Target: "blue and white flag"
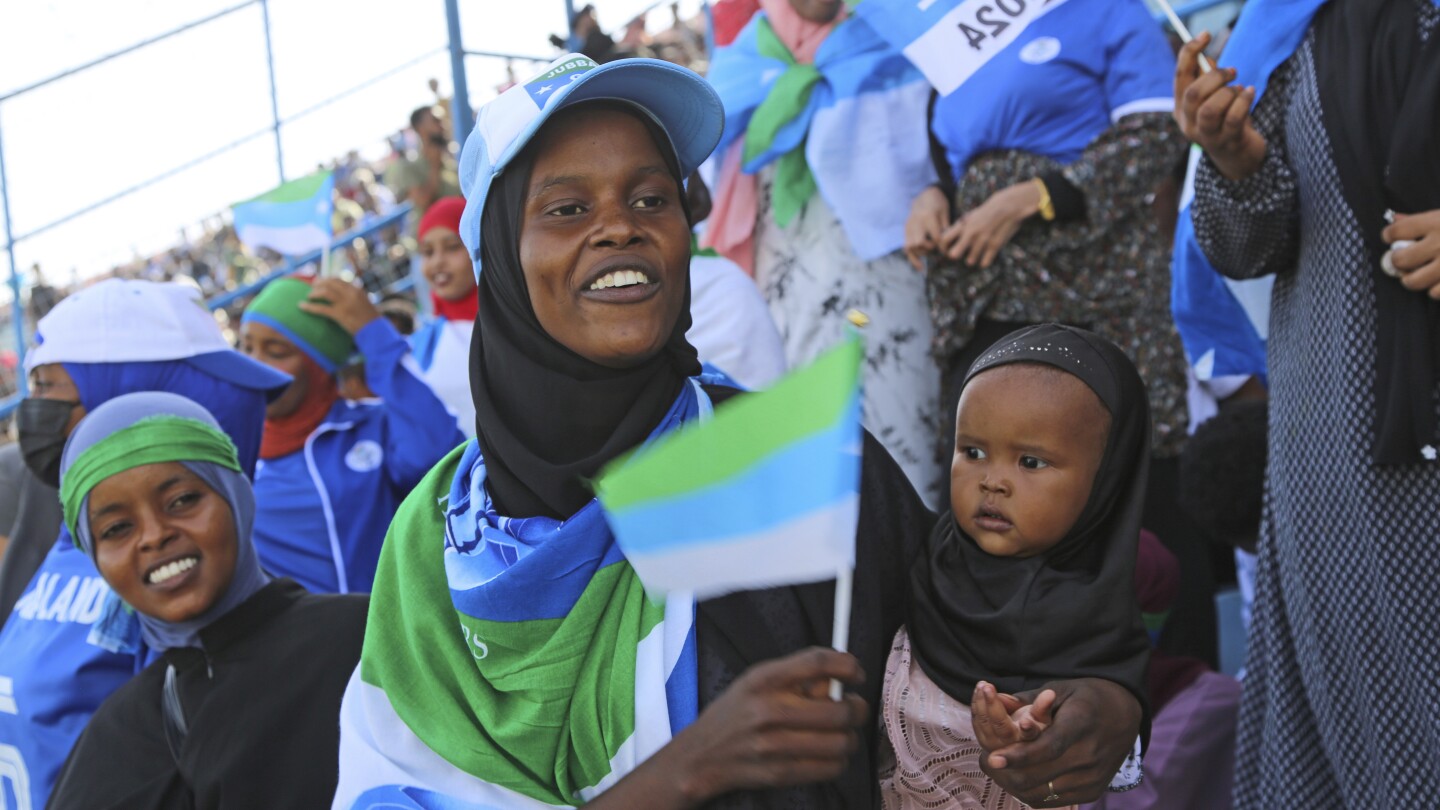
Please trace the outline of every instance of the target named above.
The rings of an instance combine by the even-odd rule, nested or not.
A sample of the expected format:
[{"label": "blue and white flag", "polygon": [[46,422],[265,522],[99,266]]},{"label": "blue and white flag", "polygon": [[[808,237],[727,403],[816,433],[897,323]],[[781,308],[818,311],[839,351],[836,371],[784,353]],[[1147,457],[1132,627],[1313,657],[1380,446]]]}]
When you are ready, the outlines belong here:
[{"label": "blue and white flag", "polygon": [[1174,320],[1196,379],[1204,381],[1227,376],[1267,376],[1266,342],[1268,338],[1270,299],[1274,276],[1242,281],[1225,278],[1212,266],[1199,247],[1190,213],[1194,192],[1194,173],[1202,153],[1199,147],[1193,147],[1174,239],[1171,303]]},{"label": "blue and white flag", "polygon": [[240,240],[253,249],[268,248],[288,256],[295,256],[326,248],[333,238],[332,225],[334,180],[332,172],[325,171],[289,182],[252,200],[232,205],[234,227]]}]

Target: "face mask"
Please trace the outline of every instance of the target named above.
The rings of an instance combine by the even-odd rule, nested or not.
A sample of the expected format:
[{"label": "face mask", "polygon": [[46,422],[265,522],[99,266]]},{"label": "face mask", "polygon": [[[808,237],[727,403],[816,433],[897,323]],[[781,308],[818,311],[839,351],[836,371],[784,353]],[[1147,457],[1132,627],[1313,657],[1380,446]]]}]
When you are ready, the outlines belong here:
[{"label": "face mask", "polygon": [[62,456],[68,433],[67,429],[73,410],[82,403],[57,400],[29,398],[22,401],[17,412],[17,422],[21,452],[27,467],[44,482],[55,489],[59,487]]}]

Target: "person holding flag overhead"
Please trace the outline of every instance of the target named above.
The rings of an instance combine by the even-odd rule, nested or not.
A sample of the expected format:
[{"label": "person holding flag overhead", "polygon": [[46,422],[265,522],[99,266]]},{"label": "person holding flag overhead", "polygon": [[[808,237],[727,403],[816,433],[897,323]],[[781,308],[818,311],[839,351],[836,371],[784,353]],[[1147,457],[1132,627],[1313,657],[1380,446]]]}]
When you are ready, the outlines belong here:
[{"label": "person holding flag overhead", "polygon": [[[909,565],[932,518],[884,447],[867,435],[848,487],[859,492],[854,522],[854,614],[848,626],[850,654],[813,648],[829,642],[835,588],[830,582],[784,585],[700,600],[679,591],[651,600],[586,482],[626,452],[692,422],[708,420],[715,405],[738,393],[704,376],[688,341],[690,217],[682,184],[720,138],[723,111],[714,92],[694,72],[652,59],[621,60],[602,66],[572,53],[483,107],[461,160],[468,201],[460,230],[474,262],[482,305],[476,324],[470,371],[479,435],[444,458],[401,506],[380,555],[362,657],[342,702],[338,808],[746,807],[871,808],[878,799],[874,724],[869,721],[890,639],[901,623]],[[1055,683],[1066,702],[1053,727],[1074,745],[1011,748],[998,780],[1037,801],[1035,787],[1068,772],[1080,794],[1097,795],[1132,746],[1141,716],[1139,704],[1122,686],[1099,679]],[[858,413],[853,352],[847,390],[827,399],[826,412],[774,426],[778,437],[831,436]],[[826,474],[813,507],[845,494]],[[854,690],[838,702],[827,697],[832,677]],[[721,459],[694,457],[697,479]]]},{"label": "person holding flag overhead", "polygon": [[[454,416],[417,375],[408,344],[358,286],[333,278],[314,281],[289,276],[272,282],[248,305],[242,317],[241,338],[245,354],[293,377],[294,381],[267,409],[255,489],[260,505],[254,537],[263,563],[274,574],[291,577],[312,592],[368,592],[384,532],[398,505],[431,466],[463,440]],[[351,401],[340,398],[334,373],[358,350],[365,359],[365,382],[380,400]]]},{"label": "person holding flag overhead", "polygon": [[936,178],[928,158],[922,120],[929,91],[922,76],[908,61],[838,0],[761,0],[761,8],[729,46],[716,51],[707,77],[725,104],[725,130],[716,152],[719,169],[711,215],[702,242],[751,272],[766,298],[792,368],[810,362],[842,337],[847,309],[861,309],[871,320],[862,408],[864,424],[882,441],[929,503],[938,500],[939,472],[933,442],[938,397],[936,367],[927,350],[930,337],[923,278],[910,271],[901,253],[908,203]]},{"label": "person holding flag overhead", "polygon": [[1440,34],[1440,2],[1425,0],[1249,0],[1215,70],[1202,75],[1196,59],[1206,35],[1185,46],[1176,65],[1174,116],[1206,154],[1197,165],[1191,214],[1198,244],[1218,271],[1233,279],[1274,276],[1267,347],[1270,389],[1268,474],[1247,665],[1237,741],[1235,804],[1241,810],[1278,806],[1395,807],[1429,805],[1440,792],[1440,720],[1408,712],[1392,696],[1431,693],[1436,685],[1440,642],[1433,628],[1440,601],[1433,577],[1440,526],[1440,387]]}]

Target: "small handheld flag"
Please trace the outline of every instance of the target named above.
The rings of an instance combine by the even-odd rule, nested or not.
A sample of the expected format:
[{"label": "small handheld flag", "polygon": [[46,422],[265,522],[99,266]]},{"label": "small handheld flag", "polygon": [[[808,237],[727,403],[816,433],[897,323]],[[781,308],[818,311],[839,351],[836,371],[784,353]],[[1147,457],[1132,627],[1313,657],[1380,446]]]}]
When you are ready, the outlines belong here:
[{"label": "small handheld flag", "polygon": [[809,366],[790,374],[768,390],[745,396],[722,408],[710,420],[679,430],[606,466],[594,486],[619,545],[649,591],[691,591],[698,600],[738,590],[829,580],[852,567],[858,512],[861,445],[859,371],[863,353],[859,337],[853,335]]},{"label": "small handheld flag", "polygon": [[332,225],[334,181],[333,173],[326,171],[288,182],[273,190],[250,200],[232,205],[234,227],[240,240],[252,248],[269,248],[289,257],[327,248],[333,238]]}]

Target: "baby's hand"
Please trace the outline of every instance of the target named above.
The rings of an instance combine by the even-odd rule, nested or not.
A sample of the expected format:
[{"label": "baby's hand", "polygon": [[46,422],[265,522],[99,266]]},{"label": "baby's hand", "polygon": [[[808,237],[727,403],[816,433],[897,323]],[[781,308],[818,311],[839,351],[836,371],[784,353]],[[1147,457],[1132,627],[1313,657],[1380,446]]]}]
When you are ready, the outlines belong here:
[{"label": "baby's hand", "polygon": [[1021,704],[1013,696],[999,694],[993,685],[981,681],[977,686],[971,704],[973,726],[977,741],[987,753],[1015,743],[1035,740],[1053,721],[1053,710],[1057,694],[1052,690],[1043,690],[1033,704]]}]

